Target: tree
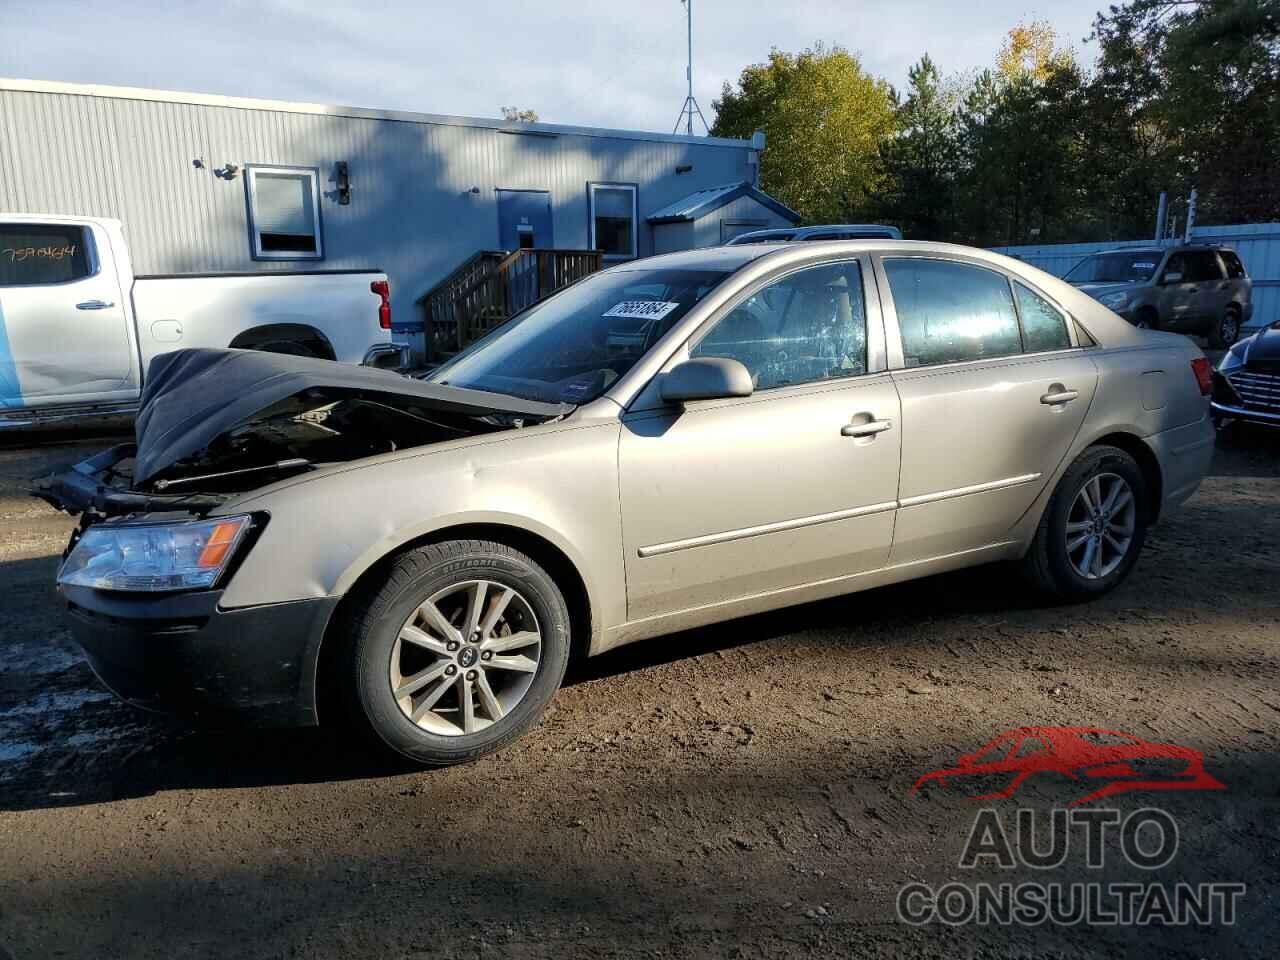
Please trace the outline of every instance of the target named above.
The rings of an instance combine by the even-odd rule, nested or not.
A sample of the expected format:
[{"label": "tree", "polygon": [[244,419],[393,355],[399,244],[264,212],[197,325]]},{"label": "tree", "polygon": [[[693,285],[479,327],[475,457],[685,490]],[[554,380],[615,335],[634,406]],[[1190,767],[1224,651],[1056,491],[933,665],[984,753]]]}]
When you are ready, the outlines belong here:
[{"label": "tree", "polygon": [[958,171],[958,152],[957,125],[958,91],[946,87],[934,62],[926,53],[908,72],[909,94],[896,110],[897,132],[881,149],[886,183],[878,204],[873,202],[871,212],[874,219],[894,222],[910,237],[920,239],[947,239],[955,229],[955,183]]},{"label": "tree", "polygon": [[807,220],[817,222],[841,220],[866,207],[884,180],[879,150],[895,129],[895,107],[890,85],[865,73],[858,60],[840,46],[828,48],[820,43],[796,55],[773,49],[767,62],[749,66],[741,72],[736,89],[725,82],[720,98],[712,104],[717,114],[711,135],[749,138],[757,128],[765,131],[768,145],[761,158],[760,186],[799,212]]},{"label": "tree", "polygon": [[1037,20],[1030,23],[1019,23],[1007,33],[997,60],[996,69],[1001,78],[1010,83],[1026,79],[1042,85],[1057,73],[1075,66],[1075,58],[1071,49],[1060,46],[1057,34],[1046,21]]},{"label": "tree", "polygon": [[500,108],[504,120],[510,122],[517,122],[534,123],[538,122],[539,117],[536,111],[530,109],[526,110],[522,110],[514,106],[504,106]]}]

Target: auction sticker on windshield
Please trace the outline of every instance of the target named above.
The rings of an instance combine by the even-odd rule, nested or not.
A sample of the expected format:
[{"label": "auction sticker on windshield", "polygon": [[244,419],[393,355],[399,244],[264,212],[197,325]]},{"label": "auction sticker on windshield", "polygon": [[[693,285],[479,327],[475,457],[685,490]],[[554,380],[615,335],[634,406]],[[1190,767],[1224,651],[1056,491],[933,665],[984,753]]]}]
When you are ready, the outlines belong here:
[{"label": "auction sticker on windshield", "polygon": [[621,301],[604,313],[604,317],[640,318],[645,319],[660,320],[681,305],[677,302],[638,300]]}]

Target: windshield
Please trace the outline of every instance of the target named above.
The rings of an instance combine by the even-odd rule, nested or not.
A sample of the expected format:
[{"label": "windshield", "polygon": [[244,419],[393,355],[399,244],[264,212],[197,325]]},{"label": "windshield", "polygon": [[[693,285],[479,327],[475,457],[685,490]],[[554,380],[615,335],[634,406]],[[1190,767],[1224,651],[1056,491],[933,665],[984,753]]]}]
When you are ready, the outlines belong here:
[{"label": "windshield", "polygon": [[1162,257],[1160,251],[1138,251],[1134,252],[1101,254],[1087,257],[1075,266],[1064,278],[1070,283],[1141,282],[1150,279]]},{"label": "windshield", "polygon": [[553,403],[583,404],[597,397],[629,369],[702,298],[729,274],[723,270],[654,269],[605,272],[590,277],[520,314],[438,369],[428,379],[433,382]]}]

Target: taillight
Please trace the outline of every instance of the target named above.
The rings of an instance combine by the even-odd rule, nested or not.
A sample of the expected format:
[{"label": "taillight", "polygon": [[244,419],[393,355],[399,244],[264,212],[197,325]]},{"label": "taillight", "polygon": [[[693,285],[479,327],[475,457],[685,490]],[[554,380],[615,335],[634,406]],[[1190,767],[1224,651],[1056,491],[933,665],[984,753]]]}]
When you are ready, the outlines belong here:
[{"label": "taillight", "polygon": [[389,280],[377,280],[370,283],[370,291],[380,296],[381,300],[378,310],[379,324],[382,329],[391,329],[391,308],[389,300]]},{"label": "taillight", "polygon": [[1191,361],[1191,366],[1202,395],[1207,396],[1211,395],[1213,388],[1213,374],[1211,362],[1206,357],[1197,357]]}]

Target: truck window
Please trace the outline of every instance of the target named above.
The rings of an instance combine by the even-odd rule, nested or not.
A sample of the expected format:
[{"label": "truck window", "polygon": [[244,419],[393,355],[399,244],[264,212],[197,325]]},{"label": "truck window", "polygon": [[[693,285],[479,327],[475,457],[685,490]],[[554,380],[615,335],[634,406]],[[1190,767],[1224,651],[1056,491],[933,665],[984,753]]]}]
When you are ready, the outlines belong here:
[{"label": "truck window", "polygon": [[1227,272],[1227,276],[1232,279],[1241,279],[1246,277],[1246,273],[1242,263],[1236,253],[1229,251],[1220,251],[1220,255]]},{"label": "truck window", "polygon": [[84,227],[71,224],[0,223],[0,286],[19,286],[64,283],[89,276],[92,271]]},{"label": "truck window", "polygon": [[1217,281],[1222,279],[1222,269],[1214,253],[1209,251],[1195,251],[1186,254],[1186,273],[1184,273],[1184,281],[1197,282]]}]

